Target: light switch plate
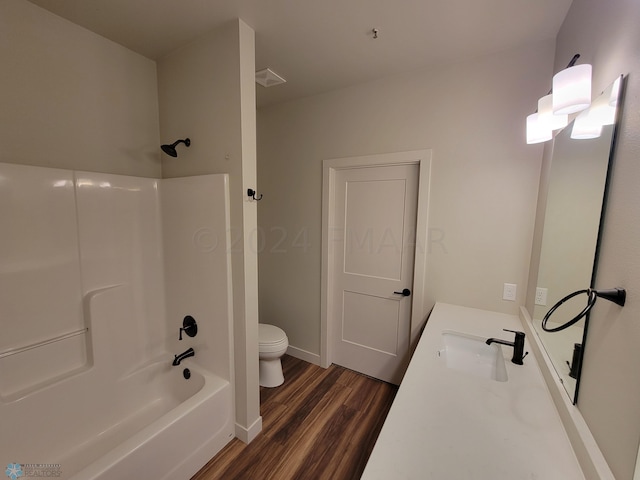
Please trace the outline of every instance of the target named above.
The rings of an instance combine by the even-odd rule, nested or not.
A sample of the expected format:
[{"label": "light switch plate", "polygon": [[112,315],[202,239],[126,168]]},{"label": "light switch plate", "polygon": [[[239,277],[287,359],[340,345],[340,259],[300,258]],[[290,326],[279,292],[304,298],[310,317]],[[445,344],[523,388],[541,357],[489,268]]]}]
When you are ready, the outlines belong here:
[{"label": "light switch plate", "polygon": [[517,289],[517,285],[515,284],[506,283],[504,284],[503,293],[503,300],[511,301],[515,301],[516,299]]}]

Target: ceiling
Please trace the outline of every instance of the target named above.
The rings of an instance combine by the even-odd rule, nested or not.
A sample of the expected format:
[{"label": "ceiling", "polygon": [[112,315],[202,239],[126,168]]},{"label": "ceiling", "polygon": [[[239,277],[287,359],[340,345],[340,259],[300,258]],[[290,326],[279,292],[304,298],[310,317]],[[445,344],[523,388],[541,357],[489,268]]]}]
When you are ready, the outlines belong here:
[{"label": "ceiling", "polygon": [[[154,60],[229,20],[240,17],[256,31],[256,70],[268,67],[286,79],[288,83],[268,88],[257,86],[258,107],[323,92],[402,72],[458,61],[555,37],[573,0],[28,0],[33,3]],[[378,29],[378,39],[374,38],[373,28]]]}]

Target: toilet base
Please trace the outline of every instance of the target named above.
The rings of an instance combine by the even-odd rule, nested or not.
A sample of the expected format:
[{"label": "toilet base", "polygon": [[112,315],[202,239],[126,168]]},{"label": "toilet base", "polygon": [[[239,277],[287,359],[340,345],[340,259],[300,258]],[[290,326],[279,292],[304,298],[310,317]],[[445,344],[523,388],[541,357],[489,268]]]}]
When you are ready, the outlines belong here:
[{"label": "toilet base", "polygon": [[277,358],[273,359],[269,359],[259,360],[259,386],[271,388],[279,386],[284,383],[284,378],[282,370],[281,358]]}]

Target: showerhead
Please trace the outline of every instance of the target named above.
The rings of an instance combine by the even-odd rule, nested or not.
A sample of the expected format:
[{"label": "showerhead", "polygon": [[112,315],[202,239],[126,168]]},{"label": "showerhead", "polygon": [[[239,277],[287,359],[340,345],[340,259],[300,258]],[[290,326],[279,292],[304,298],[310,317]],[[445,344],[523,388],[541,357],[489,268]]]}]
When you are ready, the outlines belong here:
[{"label": "showerhead", "polygon": [[177,157],[177,154],[176,147],[179,143],[183,143],[188,147],[189,147],[191,142],[189,138],[187,138],[183,140],[182,139],[178,140],[172,144],[167,144],[161,145],[161,148],[163,152],[172,157]]}]

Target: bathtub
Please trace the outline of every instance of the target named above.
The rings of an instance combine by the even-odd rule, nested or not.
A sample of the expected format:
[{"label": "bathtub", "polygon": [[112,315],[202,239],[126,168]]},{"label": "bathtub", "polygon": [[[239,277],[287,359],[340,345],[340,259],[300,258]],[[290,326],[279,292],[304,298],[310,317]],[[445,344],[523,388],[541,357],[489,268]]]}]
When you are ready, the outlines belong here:
[{"label": "bathtub", "polygon": [[[2,210],[4,256],[0,255],[0,467],[9,479],[42,476],[77,480],[188,479],[234,437],[231,274],[228,175],[209,175],[161,180],[90,172],[82,172],[0,163],[0,198],[11,198],[11,207]],[[197,317],[199,328],[198,337],[179,340],[179,329],[186,314]],[[175,367],[171,365],[175,354],[193,347],[197,355]],[[207,240],[216,237],[213,244],[195,241],[203,231]],[[190,379],[182,377],[185,366],[192,370]]]},{"label": "bathtub", "polygon": [[[161,361],[149,362],[114,382],[104,383],[92,369],[43,390],[3,405],[2,425],[15,433],[8,445],[2,445],[7,461],[31,465],[47,465],[57,478],[76,480],[119,480],[129,478],[156,480],[188,479],[234,437],[232,390],[229,382],[210,373],[189,359],[175,367],[171,365],[172,356],[168,355]],[[184,379],[183,372],[186,367],[190,370],[190,379]],[[104,385],[113,385],[105,390]]]}]

